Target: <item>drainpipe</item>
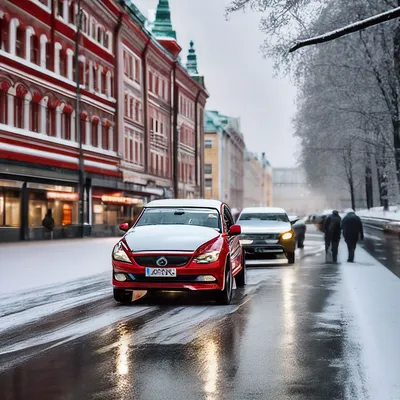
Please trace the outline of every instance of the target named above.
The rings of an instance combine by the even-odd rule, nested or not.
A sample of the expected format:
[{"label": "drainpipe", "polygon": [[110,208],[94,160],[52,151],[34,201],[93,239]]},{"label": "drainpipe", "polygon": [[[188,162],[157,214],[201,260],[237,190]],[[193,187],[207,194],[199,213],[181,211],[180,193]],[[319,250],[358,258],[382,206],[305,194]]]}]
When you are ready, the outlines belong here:
[{"label": "drainpipe", "polygon": [[81,22],[82,11],[81,6],[81,1],[78,0],[77,4],[78,8],[77,19],[76,23],[77,27],[75,39],[75,72],[76,94],[75,121],[75,130],[79,143],[79,203],[78,208],[79,216],[78,220],[79,224],[79,236],[84,238],[85,206],[84,201],[85,197],[84,193],[85,189],[85,176],[84,165],[83,140],[80,130],[80,103],[81,101],[80,84],[79,57]]},{"label": "drainpipe", "polygon": [[149,38],[142,53],[142,64],[143,96],[143,102],[144,134],[145,132],[144,141],[144,169],[145,173],[149,173],[149,164],[150,142],[150,134],[148,116],[148,84],[147,79],[148,81],[147,64],[147,54],[149,46],[151,42],[151,38]]},{"label": "drainpipe", "polygon": [[174,197],[177,198],[179,197],[179,141],[178,120],[179,90],[178,86],[176,82],[176,76],[177,60],[174,61],[173,76],[173,129],[173,177]]},{"label": "drainpipe", "polygon": [[[120,12],[117,25],[114,31],[114,44],[113,42],[115,56],[114,57],[114,96],[117,100],[115,111],[115,124],[116,128],[114,131],[114,141],[113,146],[118,155],[119,151],[119,135],[120,133],[122,138],[123,123],[119,120],[124,118],[124,113],[119,112],[121,108],[120,95],[120,70],[122,69],[120,66],[120,41],[121,43],[120,35],[121,27],[122,29],[123,14],[124,13]],[[121,103],[124,104],[124,102]]]},{"label": "drainpipe", "polygon": [[[201,90],[199,90],[195,101],[195,181],[197,186],[200,186],[200,197],[203,197],[203,186],[201,180],[201,175],[199,180],[199,159],[198,161],[199,153],[199,149],[200,151],[200,159],[201,157],[201,151],[199,148],[199,137],[198,137],[200,133],[198,127],[199,120],[198,109],[198,103],[201,92]],[[200,170],[201,172],[201,168],[200,166]]]}]

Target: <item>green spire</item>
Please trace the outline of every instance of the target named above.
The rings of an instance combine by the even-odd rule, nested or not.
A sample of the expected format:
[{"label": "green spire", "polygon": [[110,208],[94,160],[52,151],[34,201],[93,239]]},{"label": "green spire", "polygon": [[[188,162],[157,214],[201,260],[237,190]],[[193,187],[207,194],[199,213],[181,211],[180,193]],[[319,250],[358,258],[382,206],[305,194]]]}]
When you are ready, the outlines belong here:
[{"label": "green spire", "polygon": [[190,75],[198,75],[197,62],[197,56],[194,47],[194,42],[192,41],[190,41],[190,45],[189,52],[187,57],[187,61],[186,68]]},{"label": "green spire", "polygon": [[156,38],[176,39],[176,33],[173,29],[171,21],[171,15],[169,7],[169,0],[159,0],[158,6],[157,8],[156,17],[152,31]]}]

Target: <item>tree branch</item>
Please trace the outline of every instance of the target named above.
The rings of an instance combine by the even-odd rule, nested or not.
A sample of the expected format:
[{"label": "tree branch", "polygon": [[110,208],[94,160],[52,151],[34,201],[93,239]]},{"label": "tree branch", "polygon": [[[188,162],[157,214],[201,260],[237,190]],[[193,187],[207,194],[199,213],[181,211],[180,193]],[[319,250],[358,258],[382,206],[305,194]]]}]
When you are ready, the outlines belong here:
[{"label": "tree branch", "polygon": [[363,20],[349,25],[339,29],[324,34],[316,37],[304,40],[299,41],[292,47],[289,50],[290,53],[307,46],[328,42],[349,34],[353,33],[378,24],[400,17],[400,6],[391,10]]}]

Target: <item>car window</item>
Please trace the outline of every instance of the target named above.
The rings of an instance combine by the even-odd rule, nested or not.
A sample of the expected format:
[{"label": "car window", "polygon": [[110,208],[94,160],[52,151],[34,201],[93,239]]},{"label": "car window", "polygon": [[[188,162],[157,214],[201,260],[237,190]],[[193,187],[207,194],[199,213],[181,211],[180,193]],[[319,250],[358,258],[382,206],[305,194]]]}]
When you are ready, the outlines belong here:
[{"label": "car window", "polygon": [[214,209],[198,208],[149,208],[145,209],[135,227],[143,226],[158,225],[191,225],[209,227],[221,231],[220,220],[220,216],[218,211]]},{"label": "car window", "polygon": [[234,225],[234,221],[232,216],[229,210],[225,205],[224,207],[224,221],[227,232],[229,231],[232,225]]},{"label": "car window", "polygon": [[283,213],[244,213],[240,215],[239,221],[272,221],[289,222],[289,220],[287,214]]}]

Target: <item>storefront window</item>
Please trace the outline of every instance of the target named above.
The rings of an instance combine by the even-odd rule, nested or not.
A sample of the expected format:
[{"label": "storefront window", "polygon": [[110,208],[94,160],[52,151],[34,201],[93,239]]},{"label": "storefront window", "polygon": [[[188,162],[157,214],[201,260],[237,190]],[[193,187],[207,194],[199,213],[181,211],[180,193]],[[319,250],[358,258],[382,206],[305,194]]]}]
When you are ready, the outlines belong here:
[{"label": "storefront window", "polygon": [[20,200],[20,192],[17,188],[16,190],[12,189],[0,188],[0,226],[15,227],[20,227],[20,215],[21,211]]},{"label": "storefront window", "polygon": [[144,202],[144,198],[134,198],[111,195],[101,195],[93,198],[93,225],[118,225],[124,222],[129,222],[133,223],[142,210]]},{"label": "storefront window", "polygon": [[[31,189],[29,195],[29,215],[28,222],[30,227],[40,227],[48,209],[51,209],[56,228],[57,227],[78,224],[78,194],[73,192],[69,187],[50,186],[53,191],[46,191]],[[54,191],[55,188],[65,190],[63,191]]]}]

